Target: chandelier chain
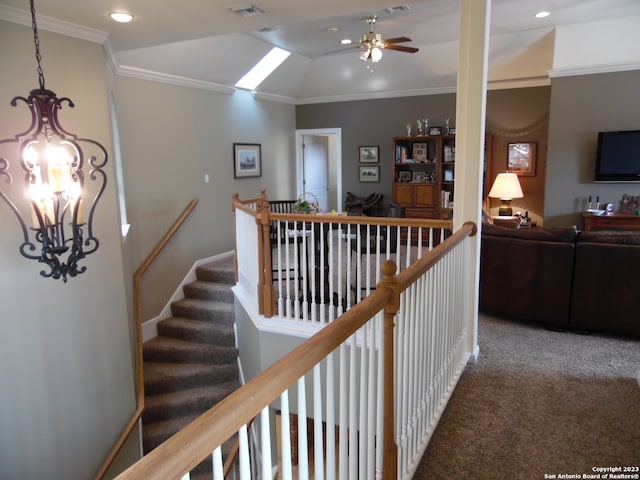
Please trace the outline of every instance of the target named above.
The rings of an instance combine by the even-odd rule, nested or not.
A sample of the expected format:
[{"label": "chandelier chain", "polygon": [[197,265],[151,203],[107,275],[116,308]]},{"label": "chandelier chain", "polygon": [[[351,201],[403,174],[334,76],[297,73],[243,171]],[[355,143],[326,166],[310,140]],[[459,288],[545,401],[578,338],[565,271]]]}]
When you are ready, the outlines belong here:
[{"label": "chandelier chain", "polygon": [[34,38],[35,49],[37,64],[37,70],[39,82],[40,89],[45,89],[45,82],[43,70],[41,66],[41,62],[40,45],[37,25],[36,20],[36,15],[35,11],[34,0],[30,0],[31,13],[32,19],[32,26]]}]

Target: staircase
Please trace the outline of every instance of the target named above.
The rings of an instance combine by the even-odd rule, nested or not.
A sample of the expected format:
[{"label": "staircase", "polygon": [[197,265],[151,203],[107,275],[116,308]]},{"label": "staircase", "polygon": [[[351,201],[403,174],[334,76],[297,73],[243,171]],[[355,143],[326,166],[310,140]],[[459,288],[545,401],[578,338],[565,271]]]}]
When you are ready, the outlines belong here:
[{"label": "staircase", "polygon": [[197,280],[184,286],[185,298],[171,304],[172,316],[157,323],[158,336],[144,343],[143,348],[144,365],[145,409],[143,416],[143,447],[145,455],[193,420],[216,404],[240,386],[233,326],[234,320],[234,307],[231,287],[235,282],[234,256],[197,267]]}]

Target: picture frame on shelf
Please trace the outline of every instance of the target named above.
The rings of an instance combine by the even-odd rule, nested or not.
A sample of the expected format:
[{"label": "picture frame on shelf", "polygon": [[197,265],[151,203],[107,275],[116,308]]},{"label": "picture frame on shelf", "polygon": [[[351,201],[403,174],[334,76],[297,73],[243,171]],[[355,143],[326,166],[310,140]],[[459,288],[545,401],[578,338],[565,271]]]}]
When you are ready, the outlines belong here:
[{"label": "picture frame on shelf", "polygon": [[416,183],[421,183],[425,182],[425,172],[421,171],[415,171],[413,172],[412,181]]},{"label": "picture frame on shelf", "polygon": [[379,163],[379,146],[359,146],[359,163]]},{"label": "picture frame on shelf", "polygon": [[450,128],[448,134],[451,135],[456,135],[456,128]]},{"label": "picture frame on shelf", "polygon": [[448,168],[443,170],[443,180],[446,182],[453,182],[454,180],[454,173],[452,169]]},{"label": "picture frame on shelf", "polygon": [[360,182],[365,183],[375,183],[380,181],[379,175],[379,171],[380,167],[378,166],[360,166],[359,169],[359,178]]},{"label": "picture frame on shelf", "polygon": [[245,143],[233,143],[234,163],[234,178],[240,178],[261,177],[261,144]]},{"label": "picture frame on shelf", "polygon": [[427,143],[413,143],[412,148],[412,159],[416,162],[420,162],[422,163],[427,162]]},{"label": "picture frame on shelf", "polygon": [[429,128],[428,133],[431,136],[438,136],[442,135],[442,127],[438,126],[434,126]]},{"label": "picture frame on shelf", "polygon": [[508,143],[507,160],[507,172],[511,173],[515,173],[519,176],[536,176],[536,142],[520,142],[518,143]]},{"label": "picture frame on shelf", "polygon": [[407,170],[402,170],[398,172],[398,177],[397,181],[402,183],[411,182],[412,178],[412,172]]}]

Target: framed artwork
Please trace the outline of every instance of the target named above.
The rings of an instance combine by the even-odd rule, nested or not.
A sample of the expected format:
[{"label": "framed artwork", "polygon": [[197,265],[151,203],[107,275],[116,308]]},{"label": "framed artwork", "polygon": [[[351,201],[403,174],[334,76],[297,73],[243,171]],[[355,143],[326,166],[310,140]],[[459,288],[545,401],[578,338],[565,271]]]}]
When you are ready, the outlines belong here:
[{"label": "framed artwork", "polygon": [[360,163],[378,163],[379,159],[379,146],[359,146],[359,159]]},{"label": "framed artwork", "polygon": [[411,171],[403,170],[402,170],[398,172],[398,182],[411,182],[412,178],[412,174]]},{"label": "framed artwork", "polygon": [[431,136],[437,136],[442,135],[442,127],[436,126],[438,127],[430,127],[428,133]]},{"label": "framed artwork", "polygon": [[415,162],[427,162],[427,143],[420,143],[413,143],[412,148],[412,157]]},{"label": "framed artwork", "polygon": [[261,177],[261,144],[257,144],[233,143],[234,155],[234,178]]},{"label": "framed artwork", "polygon": [[425,172],[421,171],[414,171],[413,174],[412,181],[418,183],[426,182],[425,181]]},{"label": "framed artwork", "polygon": [[359,176],[360,182],[379,182],[379,166],[360,166],[359,169]]},{"label": "framed artwork", "polygon": [[536,142],[531,142],[529,143],[508,143],[507,172],[515,173],[520,176],[536,176]]}]

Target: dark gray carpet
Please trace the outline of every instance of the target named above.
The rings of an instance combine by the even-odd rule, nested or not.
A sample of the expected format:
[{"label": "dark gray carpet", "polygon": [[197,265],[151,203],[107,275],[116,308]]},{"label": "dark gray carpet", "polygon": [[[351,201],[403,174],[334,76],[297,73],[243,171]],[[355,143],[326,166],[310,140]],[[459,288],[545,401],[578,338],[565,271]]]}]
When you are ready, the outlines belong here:
[{"label": "dark gray carpet", "polygon": [[413,479],[475,479],[545,479],[545,475],[574,474],[593,474],[592,467],[623,466],[640,466],[640,339],[553,332],[536,325],[528,325],[481,315],[479,329],[480,356],[478,362],[467,366],[436,430]]}]

